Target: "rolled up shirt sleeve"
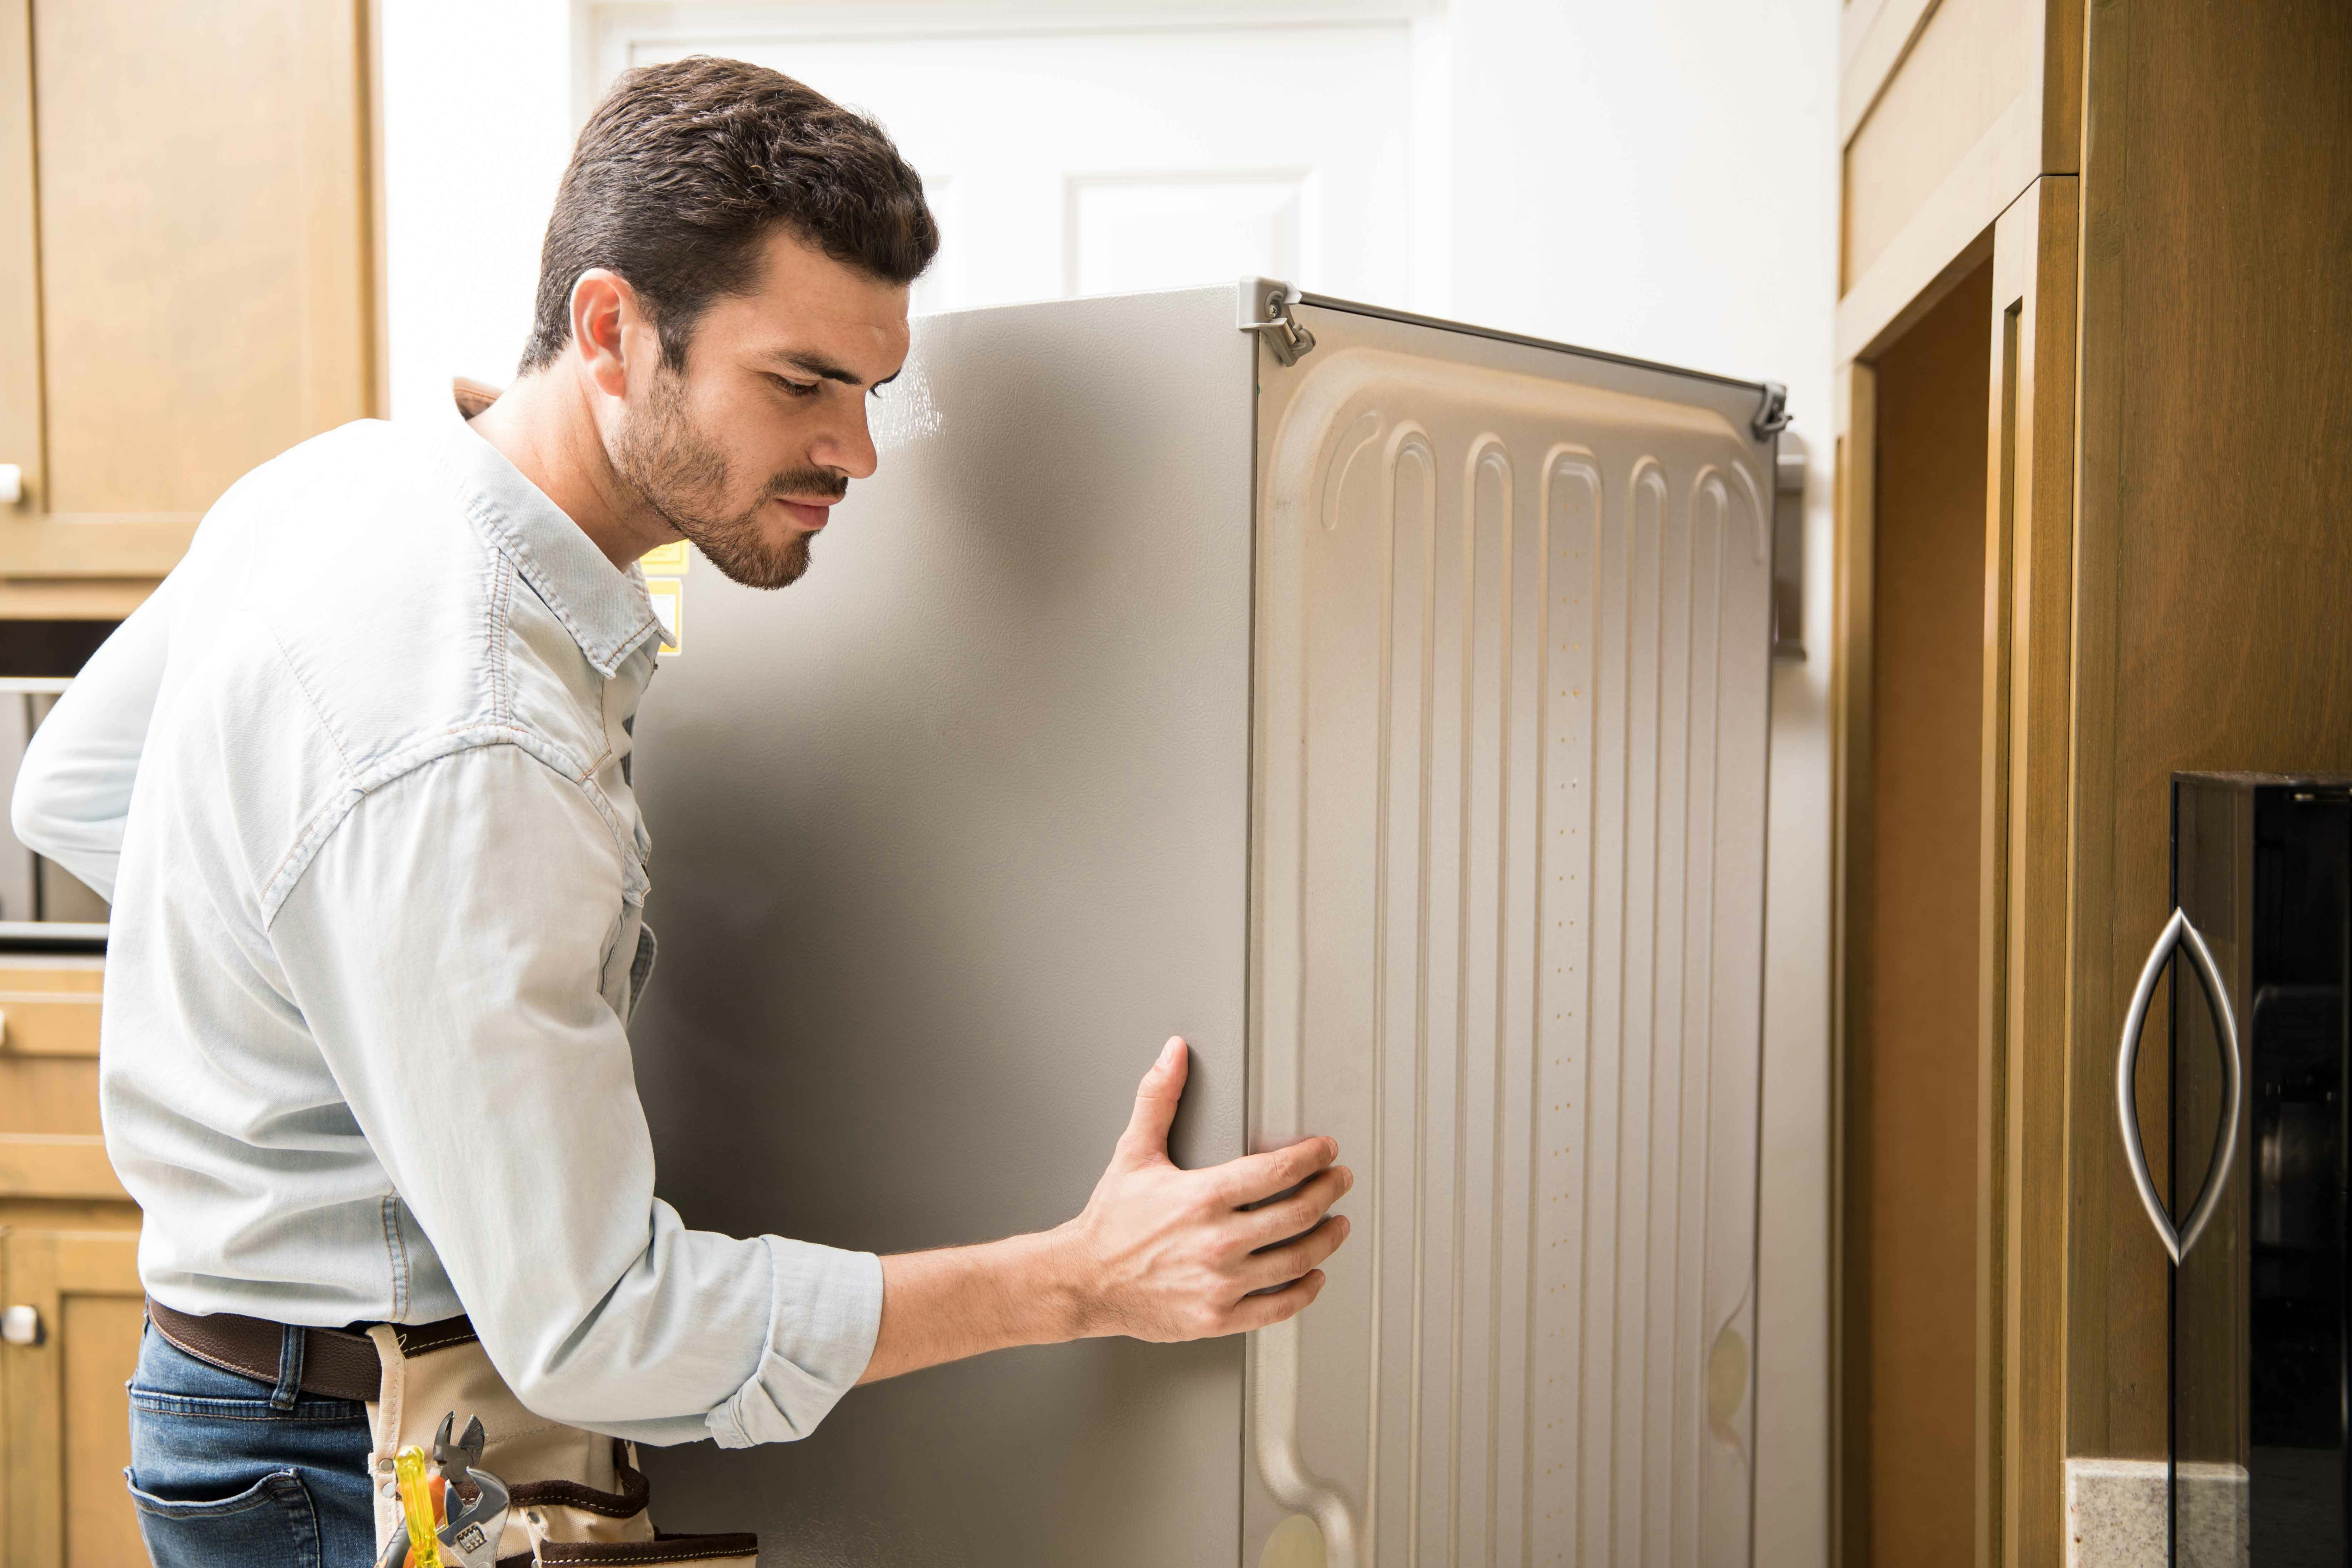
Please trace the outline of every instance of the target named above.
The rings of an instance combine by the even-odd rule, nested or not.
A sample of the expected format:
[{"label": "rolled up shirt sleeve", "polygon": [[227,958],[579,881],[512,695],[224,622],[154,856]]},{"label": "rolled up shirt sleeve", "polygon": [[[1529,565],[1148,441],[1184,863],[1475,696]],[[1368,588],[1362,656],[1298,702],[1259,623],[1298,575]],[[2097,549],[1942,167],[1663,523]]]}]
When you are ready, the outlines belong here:
[{"label": "rolled up shirt sleeve", "polygon": [[[276,910],[269,937],[289,989],[398,1197],[429,1241],[493,1363],[526,1405],[546,1417],[656,1443],[709,1436],[729,1447],[806,1436],[866,1370],[879,1325],[883,1277],[876,1256],[773,1237],[741,1238],[691,1229],[654,1192],[654,1157],[614,990],[634,957],[627,862],[587,788],[519,745],[494,742],[457,752],[414,769],[361,798],[327,837]],[[395,1238],[386,1266],[403,1268]]]}]

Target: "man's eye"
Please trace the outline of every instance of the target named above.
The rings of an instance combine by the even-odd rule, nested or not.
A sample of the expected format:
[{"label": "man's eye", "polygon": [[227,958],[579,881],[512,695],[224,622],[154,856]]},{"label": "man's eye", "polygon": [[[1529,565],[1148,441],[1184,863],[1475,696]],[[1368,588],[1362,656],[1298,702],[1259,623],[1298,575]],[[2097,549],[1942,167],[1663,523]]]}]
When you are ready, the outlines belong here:
[{"label": "man's eye", "polygon": [[805,383],[795,382],[782,376],[771,374],[770,379],[793,396],[804,398],[814,395],[820,388],[821,384],[816,382]]}]

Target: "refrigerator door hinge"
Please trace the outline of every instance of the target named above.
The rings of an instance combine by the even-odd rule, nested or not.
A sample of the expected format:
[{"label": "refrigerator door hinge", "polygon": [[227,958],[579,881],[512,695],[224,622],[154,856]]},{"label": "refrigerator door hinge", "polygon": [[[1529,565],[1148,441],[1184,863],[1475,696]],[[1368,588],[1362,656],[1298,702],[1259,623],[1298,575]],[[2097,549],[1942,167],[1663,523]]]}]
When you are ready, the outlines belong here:
[{"label": "refrigerator door hinge", "polygon": [[1763,384],[1761,403],[1751,421],[1751,432],[1758,441],[1769,439],[1784,429],[1791,420],[1787,408],[1787,387],[1779,382],[1766,381]]},{"label": "refrigerator door hinge", "polygon": [[1239,329],[1258,333],[1279,363],[1289,367],[1315,347],[1316,340],[1310,331],[1291,314],[1291,307],[1300,300],[1299,290],[1286,282],[1260,278],[1243,279],[1239,297]]},{"label": "refrigerator door hinge", "polygon": [[1780,433],[1776,448],[1776,470],[1773,500],[1772,563],[1773,652],[1777,658],[1802,660],[1807,657],[1804,637],[1805,556],[1805,492],[1809,453],[1801,435],[1790,430]]}]

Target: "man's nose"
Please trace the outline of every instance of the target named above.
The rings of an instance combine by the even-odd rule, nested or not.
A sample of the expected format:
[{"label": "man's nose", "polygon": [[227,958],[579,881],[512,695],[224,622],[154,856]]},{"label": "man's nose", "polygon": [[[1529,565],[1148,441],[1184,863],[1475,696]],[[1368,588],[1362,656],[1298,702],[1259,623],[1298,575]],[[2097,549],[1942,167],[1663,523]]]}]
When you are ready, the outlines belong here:
[{"label": "man's nose", "polygon": [[823,436],[810,456],[814,466],[836,470],[853,480],[870,477],[877,468],[877,455],[869,433],[866,406],[866,399],[862,394],[856,396],[854,406]]}]

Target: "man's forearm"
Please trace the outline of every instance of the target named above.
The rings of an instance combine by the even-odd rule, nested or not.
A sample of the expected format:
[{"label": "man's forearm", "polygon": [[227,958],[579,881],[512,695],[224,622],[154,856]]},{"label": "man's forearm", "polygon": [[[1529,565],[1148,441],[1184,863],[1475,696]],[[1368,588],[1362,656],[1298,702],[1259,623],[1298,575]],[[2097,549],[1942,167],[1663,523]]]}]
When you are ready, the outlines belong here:
[{"label": "man's forearm", "polygon": [[1051,1231],[977,1245],[883,1257],[884,1300],[875,1349],[861,1384],[999,1349],[1065,1342],[1084,1332],[1080,1303],[1066,1277],[1064,1242]]}]

